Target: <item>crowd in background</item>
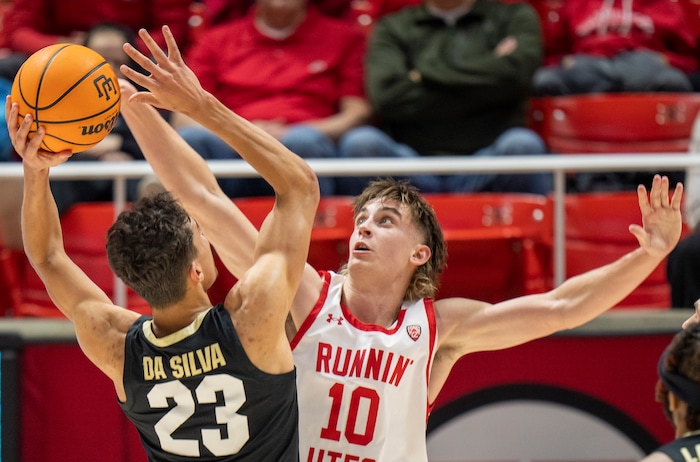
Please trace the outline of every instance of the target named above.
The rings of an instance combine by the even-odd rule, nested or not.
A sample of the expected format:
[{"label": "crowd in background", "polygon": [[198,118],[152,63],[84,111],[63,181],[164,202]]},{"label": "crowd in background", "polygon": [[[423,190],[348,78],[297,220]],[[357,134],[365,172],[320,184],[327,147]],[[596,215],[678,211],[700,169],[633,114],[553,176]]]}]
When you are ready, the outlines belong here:
[{"label": "crowd in background", "polygon": [[[261,127],[303,158],[405,158],[431,156],[509,156],[553,154],[540,134],[530,126],[528,109],[531,97],[620,92],[696,92],[700,87],[698,38],[682,0],[562,0],[555,11],[543,10],[544,0],[298,0],[279,2],[272,0],[150,0],[146,1],[108,0],[87,4],[78,0],[13,0],[3,18],[0,88],[7,94],[20,64],[32,53],[52,43],[79,43],[99,50],[115,68],[129,61],[120,46],[126,40],[145,50],[134,32],[143,27],[164,47],[161,26],[167,23],[203,87],[237,113]],[[518,192],[549,194],[553,180],[548,172],[523,175],[490,174],[416,175],[409,178],[424,193]],[[206,129],[180,115],[162,114],[204,159],[236,159],[238,154]],[[119,122],[111,135],[94,148],[75,156],[70,162],[144,159],[125,125]],[[61,214],[77,202],[111,200],[112,186],[109,180],[51,182]],[[229,178],[218,180],[229,197],[272,195],[269,185],[259,179]],[[319,177],[322,196],[358,194],[369,181],[364,177]],[[637,182],[610,173],[600,182],[572,179],[572,191],[633,189]],[[128,200],[134,200],[151,186],[152,178],[128,184]],[[5,134],[0,134],[0,161],[17,161]]]}]

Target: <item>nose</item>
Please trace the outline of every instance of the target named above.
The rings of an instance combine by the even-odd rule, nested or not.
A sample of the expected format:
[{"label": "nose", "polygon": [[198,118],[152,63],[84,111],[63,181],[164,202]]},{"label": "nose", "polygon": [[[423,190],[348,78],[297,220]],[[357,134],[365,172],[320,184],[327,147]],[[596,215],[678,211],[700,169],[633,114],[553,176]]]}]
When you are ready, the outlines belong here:
[{"label": "nose", "polygon": [[371,230],[369,226],[368,225],[369,220],[366,220],[361,223],[357,225],[357,230],[360,235],[367,236],[371,235]]}]

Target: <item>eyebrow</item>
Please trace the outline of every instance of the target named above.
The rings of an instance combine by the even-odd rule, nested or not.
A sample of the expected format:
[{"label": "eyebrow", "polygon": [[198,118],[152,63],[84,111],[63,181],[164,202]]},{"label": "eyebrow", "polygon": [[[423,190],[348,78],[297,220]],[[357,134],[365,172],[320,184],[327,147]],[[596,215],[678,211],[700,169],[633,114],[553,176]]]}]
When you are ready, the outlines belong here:
[{"label": "eyebrow", "polygon": [[[391,213],[399,218],[403,217],[398,208],[384,205],[379,210],[379,211]],[[367,212],[367,207],[365,206],[359,211],[358,216],[362,214]]]}]

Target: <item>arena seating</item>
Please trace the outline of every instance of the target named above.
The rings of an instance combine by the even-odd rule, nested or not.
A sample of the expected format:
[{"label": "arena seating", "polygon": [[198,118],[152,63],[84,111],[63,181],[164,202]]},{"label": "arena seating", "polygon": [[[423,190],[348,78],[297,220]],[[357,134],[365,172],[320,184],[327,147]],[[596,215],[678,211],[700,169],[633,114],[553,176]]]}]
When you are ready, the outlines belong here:
[{"label": "arena seating", "polygon": [[612,93],[553,97],[533,98],[530,115],[532,128],[542,136],[552,152],[561,154],[574,153],[639,153],[662,152],[687,152],[693,124],[700,108],[700,95],[695,93]]},{"label": "arena seating", "polygon": [[[114,219],[114,206],[112,202],[95,202],[91,203],[82,203],[70,209],[61,219],[65,248],[67,253],[108,296],[114,297],[114,277],[109,266],[105,250],[106,234]],[[14,271],[13,278],[17,281],[17,285],[13,290],[13,310],[16,316],[62,317],[62,314],[51,301],[39,277],[28,262],[25,255],[13,255]],[[130,289],[127,292],[127,305],[130,309],[143,313],[149,313],[150,309],[146,302]]]},{"label": "arena seating", "polygon": [[525,294],[544,291],[551,286],[551,248],[547,243],[552,230],[551,207],[545,197],[526,194],[510,194],[484,193],[471,195],[447,194],[426,195],[428,202],[432,205],[443,228],[444,237],[448,248],[447,268],[442,275],[438,298],[459,296],[494,302]]},{"label": "arena seating", "polygon": [[[638,246],[637,239],[628,231],[628,225],[635,223],[641,225],[641,214],[637,206],[637,196],[636,191],[592,193],[566,195],[565,202],[566,221],[565,232],[566,278],[570,277],[609,263]],[[671,306],[670,287],[666,279],[665,263],[661,263],[639,287],[617,305],[616,308],[650,308],[663,309]],[[684,234],[688,233],[690,229],[684,229]]]},{"label": "arena seating", "polygon": [[[322,197],[320,202],[312,231],[309,253],[307,261],[317,270],[337,270],[348,258],[348,241],[353,228],[352,198],[344,196]],[[258,229],[273,206],[274,202],[274,197],[246,198],[234,199],[235,203]],[[228,291],[236,281],[235,277],[226,269],[216,254],[215,259],[220,276],[208,292],[213,302],[222,301]]]}]

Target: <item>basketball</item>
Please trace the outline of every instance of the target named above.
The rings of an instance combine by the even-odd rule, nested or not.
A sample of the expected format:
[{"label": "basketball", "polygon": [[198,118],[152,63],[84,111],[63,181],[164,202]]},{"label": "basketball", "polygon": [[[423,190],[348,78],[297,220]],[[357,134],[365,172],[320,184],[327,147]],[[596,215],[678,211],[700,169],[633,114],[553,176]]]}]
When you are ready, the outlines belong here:
[{"label": "basketball", "polygon": [[11,92],[12,101],[18,103],[20,122],[28,112],[33,115],[33,126],[30,132],[30,139],[41,125],[47,130],[40,148],[52,152],[59,152],[68,149],[75,153],[87,150],[101,141],[113,128],[120,110],[120,90],[115,72],[100,54],[85,46],[73,44],[56,44],[44,48],[31,55],[23,64],[15,76]]}]

